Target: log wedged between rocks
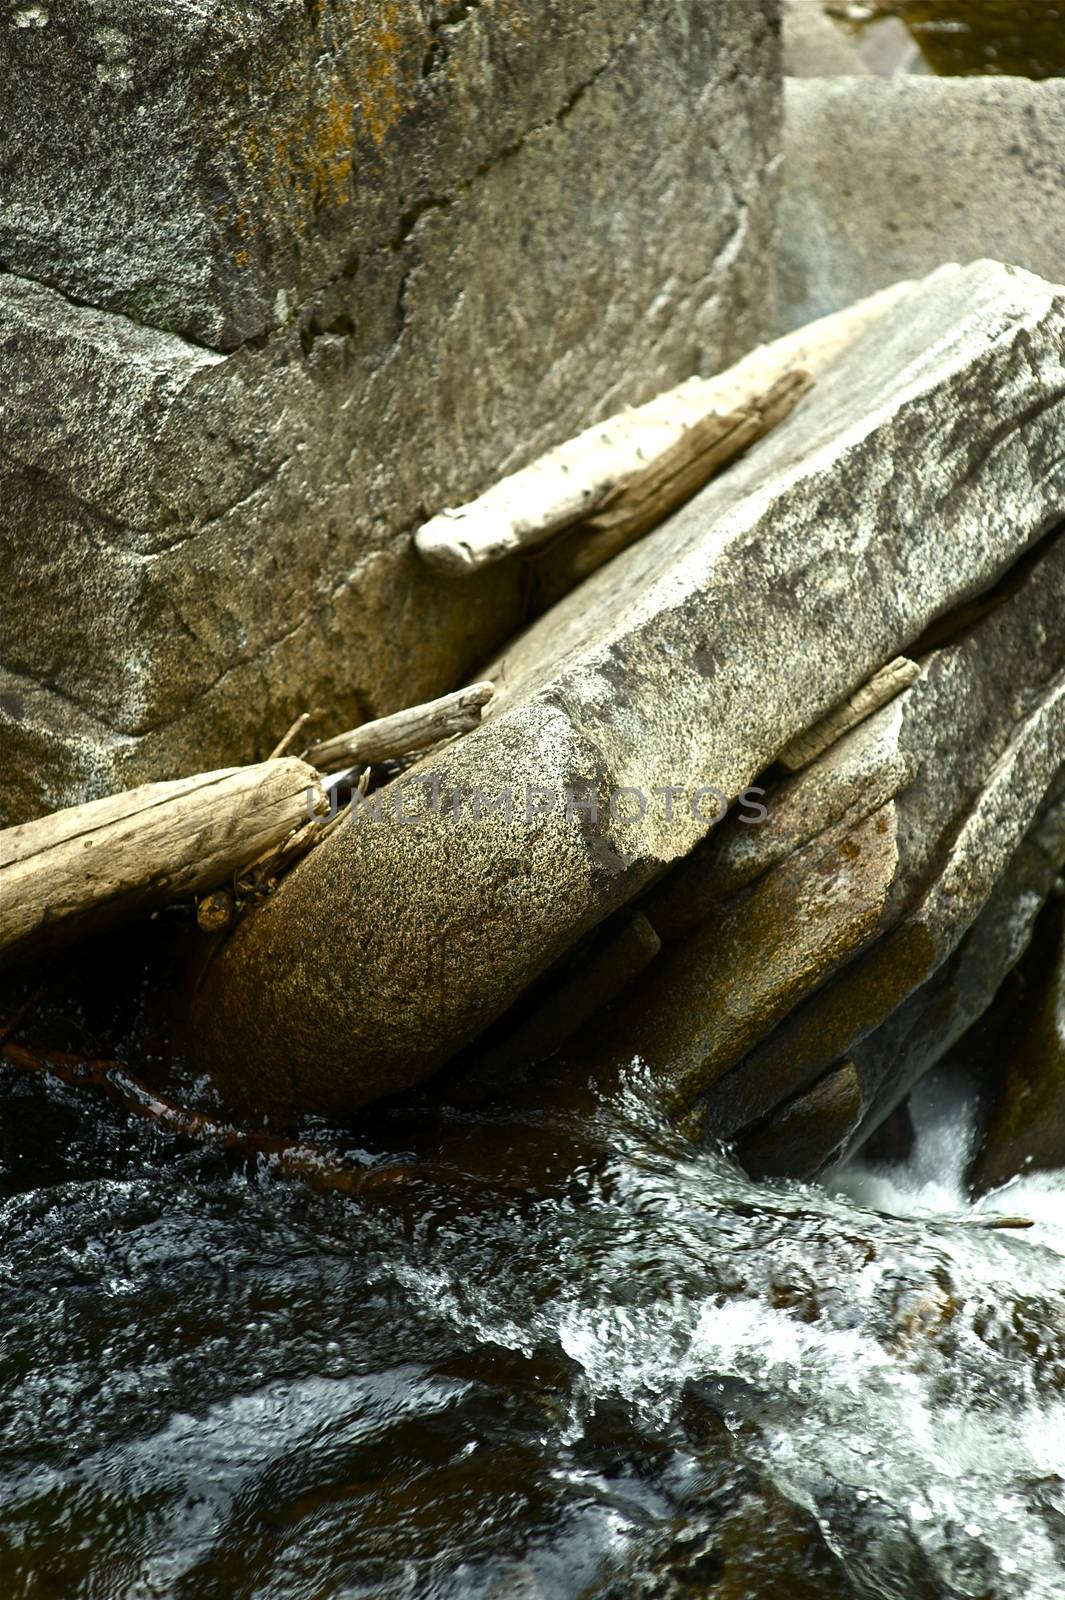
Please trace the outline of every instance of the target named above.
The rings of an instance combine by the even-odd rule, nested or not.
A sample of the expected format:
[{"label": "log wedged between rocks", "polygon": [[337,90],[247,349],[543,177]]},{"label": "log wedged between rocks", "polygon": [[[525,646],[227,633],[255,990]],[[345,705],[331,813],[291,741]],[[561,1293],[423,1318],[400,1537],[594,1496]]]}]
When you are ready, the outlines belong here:
[{"label": "log wedged between rocks", "polygon": [[759,431],[757,412],[799,399],[807,381],[788,374],[808,373],[816,379],[856,337],[873,325],[913,286],[905,280],[754,351],[725,371],[709,378],[694,377],[639,407],[631,408],[589,429],[502,480],[467,505],[442,511],[415,534],[415,547],[426,564],[452,576],[464,576],[514,553],[529,550],[596,513],[611,496],[622,496],[640,475],[665,461],[691,428],[719,419],[722,435],[743,430],[733,454],[753,442]]},{"label": "log wedged between rocks", "polygon": [[178,900],[217,887],[259,857],[280,847],[312,817],[330,808],[317,771],[296,758],[282,758],[251,766],[225,769],[182,779],[145,785],[0,832],[0,959],[29,956],[64,941],[94,933]]},{"label": "log wedged between rocks", "polygon": [[712,379],[693,379],[640,408],[630,410],[579,436],[502,482],[469,506],[442,513],[416,533],[415,546],[425,563],[446,574],[464,576],[508,555],[530,551],[563,532],[536,570],[538,595],[545,605],[558,598],[678,508],[722,469],[787,417],[815,381],[810,371],[799,369],[781,372],[764,391],[753,386],[735,409],[723,410],[713,404],[723,386]]},{"label": "log wedged between rocks", "polygon": [[[203,932],[218,933],[231,926],[237,906],[225,884],[258,892],[274,883],[292,863],[325,837],[322,818],[336,813],[335,791],[342,780],[357,781],[360,768],[431,748],[476,726],[494,690],[490,682],[480,682],[429,703],[403,710],[324,741],[307,753],[313,762],[275,754],[263,763],[141,786],[0,831],[0,962],[25,958],[53,945],[89,935],[180,900],[202,895],[196,918]],[[356,770],[323,778],[318,770],[332,760],[349,762]],[[277,752],[293,739],[307,719],[307,713],[290,727]]]},{"label": "log wedged between rocks", "polygon": [[[421,764],[396,826],[345,820],[223,947],[199,991],[191,1023],[199,1056],[231,1098],[284,1110],[351,1108],[425,1078],[503,1012],[581,936],[635,896],[704,837],[709,823],[682,804],[669,818],[660,807],[624,824],[606,804],[613,791],[711,783],[733,801],[788,745],[922,636],[938,617],[989,589],[1060,515],[1065,486],[1059,443],[1065,418],[1065,294],[1025,273],[988,262],[941,271],[903,295],[826,369],[802,409],[660,528],[610,562],[526,633],[500,662],[496,696],[483,727]],[[503,791],[538,788],[597,798],[600,817],[562,803],[531,817],[502,807]],[[1029,741],[1046,753],[1058,708],[1046,702]],[[428,780],[457,802],[434,806]],[[980,448],[994,413],[994,448]],[[967,865],[953,886],[963,904]],[[887,803],[905,808],[909,789]],[[807,1083],[839,1059],[836,1050]]]}]

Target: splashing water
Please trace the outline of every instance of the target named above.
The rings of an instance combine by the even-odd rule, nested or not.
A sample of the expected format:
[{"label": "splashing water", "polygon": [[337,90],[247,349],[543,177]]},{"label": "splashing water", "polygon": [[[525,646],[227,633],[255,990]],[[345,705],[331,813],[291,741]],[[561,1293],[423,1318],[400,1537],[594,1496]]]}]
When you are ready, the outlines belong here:
[{"label": "splashing water", "polygon": [[[1065,1176],[1042,1174],[970,1207],[960,1183],[972,1130],[959,1086],[941,1078],[920,1091],[916,1150],[904,1168],[838,1170],[822,1186],[753,1184],[720,1154],[690,1148],[657,1122],[636,1075],[623,1102],[582,1116],[450,1118],[434,1126],[400,1198],[372,1205],[321,1195],[142,1134],[133,1169],[116,1167],[125,1129],[102,1114],[61,1173],[4,1201],[0,1328],[0,1592],[7,1596],[192,1597],[583,1597],[974,1597],[1055,1600],[1065,1591]],[[68,1091],[36,1088],[35,1126],[69,1112]],[[989,1231],[995,1212],[1034,1218],[1027,1233]],[[393,1138],[374,1134],[389,1160],[411,1132],[408,1119]]]}]

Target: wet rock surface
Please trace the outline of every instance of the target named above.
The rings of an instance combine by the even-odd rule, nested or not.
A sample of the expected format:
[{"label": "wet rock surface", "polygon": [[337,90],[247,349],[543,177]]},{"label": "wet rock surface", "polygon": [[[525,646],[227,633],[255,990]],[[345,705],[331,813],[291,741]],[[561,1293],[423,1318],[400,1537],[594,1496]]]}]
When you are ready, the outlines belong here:
[{"label": "wet rock surface", "polygon": [[[675,869],[670,880],[643,904],[651,924],[673,942],[610,1017],[573,1046],[572,1071],[589,1058],[603,1066],[635,1054],[645,1063],[670,1111],[707,1135],[752,1147],[756,1170],[807,1175],[875,1129],[984,1009],[1019,956],[1065,856],[1061,777],[1065,759],[1065,642],[1054,620],[1065,606],[1065,541],[1061,537],[956,641],[924,656],[920,680],[803,773],[767,793],[764,829],[735,818]],[[811,838],[781,855],[802,817]]]},{"label": "wet rock surface", "polygon": [[[195,1011],[195,1046],[230,1096],[267,1105],[350,1107],[418,1081],[474,1037],[567,948],[697,843],[714,817],[686,806],[650,808],[635,823],[609,811],[611,792],[711,785],[732,801],[785,745],[953,607],[985,590],[1048,528],[1061,504],[1062,306],[1058,292],[1026,274],[984,264],[941,273],[915,289],[843,355],[788,424],[662,527],[561,603],[507,656],[504,709],[463,742],[422,764],[421,780],[391,793],[395,821],[349,818],[234,935],[210,970]],[[910,806],[909,885],[927,869],[951,817],[972,829],[934,901],[947,943],[936,945],[923,914],[909,928],[891,971],[898,1004],[974,918],[1041,801],[1062,731],[1059,704],[1046,683],[1018,691],[1007,715],[989,686],[972,690],[970,720],[936,722],[928,757],[953,738],[983,739],[982,718],[1002,735],[982,772],[963,779],[958,757],[942,791],[930,783]],[[1016,734],[1016,749],[992,783],[988,770]],[[992,444],[980,432],[991,394],[997,421]],[[531,790],[554,798],[534,815],[524,809]],[[518,795],[516,814],[497,803],[508,790]],[[1048,640],[1037,658],[1050,674]],[[980,874],[969,870],[987,844]]]},{"label": "wet rock surface", "polygon": [[423,571],[409,544],[417,522],[618,407],[736,358],[771,322],[772,164],[779,148],[778,40],[763,0],[585,5],[574,28],[561,0],[488,6],[314,4],[183,8],[69,2],[7,14],[1,26],[14,63],[0,223],[0,371],[6,408],[0,484],[0,552],[8,578],[0,647],[0,728],[7,823],[134,784],[264,755],[298,712],[321,705],[340,727],[453,688],[517,623],[521,573],[494,573],[458,590]]},{"label": "wet rock surface", "polygon": [[964,1041],[971,1064],[985,1073],[983,1130],[969,1172],[969,1183],[981,1194],[1027,1172],[1065,1165],[1065,900],[1060,885],[1037,923],[1029,952],[1004,985],[980,1030]]}]

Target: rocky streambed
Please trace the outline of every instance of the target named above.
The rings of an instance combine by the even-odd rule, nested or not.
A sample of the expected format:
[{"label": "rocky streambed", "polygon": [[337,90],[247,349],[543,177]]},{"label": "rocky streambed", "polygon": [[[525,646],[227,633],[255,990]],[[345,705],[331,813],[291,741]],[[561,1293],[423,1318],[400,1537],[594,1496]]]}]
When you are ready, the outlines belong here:
[{"label": "rocky streambed", "polygon": [[[621,516],[548,540],[597,539],[636,516],[631,541],[528,624],[486,668],[466,718],[410,766],[373,762],[329,778],[287,757],[278,779],[348,800],[299,819],[300,850],[254,882],[234,873],[217,923],[209,896],[80,945],[83,965],[47,964],[50,939],[78,934],[62,895],[44,898],[27,956],[4,978],[0,1582],[12,1596],[545,1596],[1056,1597],[1065,1581],[1065,901],[1065,298],[1037,275],[984,260],[900,285],[751,353],[737,367],[678,392],[492,491],[491,506],[532,503],[529,484],[579,483],[584,450],[673,424],[671,406],[715,401],[713,439],[751,423],[755,440],[649,530],[643,515],[674,469],[637,473]],[[58,817],[59,832],[108,910],[109,841],[171,803],[162,786]],[[467,567],[482,559],[476,502],[422,543]],[[13,869],[32,888],[41,824],[13,829]],[[741,396],[781,393],[790,398],[769,432]]]},{"label": "rocky streambed", "polygon": [[0,1582],[12,1596],[519,1597],[854,1596],[1055,1600],[1065,1582],[1065,901],[1065,566],[1061,291],[1028,273],[984,261],[945,269],[758,351],[720,380],[723,394],[803,360],[815,381],[797,410],[684,506],[546,611],[487,670],[495,688],[484,722],[399,771],[371,768],[313,847],[225,926],[199,934],[181,908],[86,946],[85,967],[61,968],[5,1023],[0,1351]]},{"label": "rocky streambed", "polygon": [[[1065,244],[1060,161],[1065,109],[1056,75],[1057,9],[1030,3],[1016,39],[1004,6],[902,1],[837,8],[872,27],[859,52],[817,5],[760,0],[256,8],[115,9],[124,33],[61,1],[11,16],[16,88],[0,210],[5,435],[0,454],[0,550],[8,586],[0,652],[0,1595],[26,1600],[511,1600],[924,1600],[1055,1600],[1065,1589]],[[894,64],[866,48],[895,23]]]}]

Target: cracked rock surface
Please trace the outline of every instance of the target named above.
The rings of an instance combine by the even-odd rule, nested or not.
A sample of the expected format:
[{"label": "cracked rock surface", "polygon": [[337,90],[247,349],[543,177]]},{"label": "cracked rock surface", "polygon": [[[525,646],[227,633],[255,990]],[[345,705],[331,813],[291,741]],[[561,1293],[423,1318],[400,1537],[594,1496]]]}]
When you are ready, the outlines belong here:
[{"label": "cracked rock surface", "polygon": [[[503,709],[464,740],[428,759],[410,781],[385,789],[380,820],[349,817],[237,931],[211,967],[194,1011],[195,1045],[227,1095],[245,1102],[342,1110],[421,1080],[482,1031],[579,938],[694,848],[714,817],[686,802],[705,785],[735,800],[786,744],[948,613],[989,589],[1060,520],[1065,491],[1060,441],[1065,412],[1065,300],[1060,290],[1018,270],[988,262],[938,272],[900,298],[837,359],[796,415],[654,533],[609,564],[532,628],[511,655]],[[980,794],[934,908],[947,950],[977,913],[990,886],[967,877],[966,864],[981,850],[989,872],[1020,843],[1062,735],[1060,701],[1040,679],[1008,716],[1010,760],[990,776],[977,771],[917,800],[886,798],[919,834],[902,853],[919,876],[933,846]],[[936,720],[936,737],[980,740],[980,717],[995,723],[998,688],[973,689],[972,718]],[[874,932],[880,905],[897,914],[892,861],[877,834],[868,849],[883,868],[870,924],[841,930],[850,948]],[[609,806],[622,788],[656,798],[634,822]],[[910,778],[905,740],[896,766],[898,786]],[[685,798],[671,810],[657,796],[673,787]]]},{"label": "cracked rock surface", "polygon": [[498,0],[494,5],[423,0],[205,5],[59,0],[0,15],[11,88],[0,165],[0,370],[5,418],[0,456],[0,556],[8,587],[0,644],[0,723],[6,823],[140,781],[263,754],[297,712],[320,705],[342,726],[452,688],[514,625],[521,584],[513,567],[456,588],[424,573],[409,546],[413,526],[600,417],[737,356],[771,323],[772,178],[779,145],[779,43],[771,0]]}]

